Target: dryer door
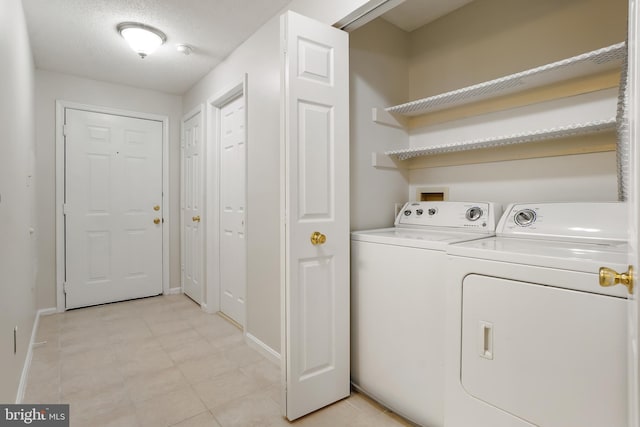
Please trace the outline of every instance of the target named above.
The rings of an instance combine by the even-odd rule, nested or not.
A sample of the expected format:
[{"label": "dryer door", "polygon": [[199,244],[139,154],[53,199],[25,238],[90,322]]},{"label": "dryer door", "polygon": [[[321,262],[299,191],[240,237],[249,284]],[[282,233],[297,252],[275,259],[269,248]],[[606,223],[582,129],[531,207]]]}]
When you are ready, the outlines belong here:
[{"label": "dryer door", "polygon": [[546,286],[478,275],[468,275],[463,282],[462,343],[461,381],[467,393],[487,403],[536,425],[551,427],[579,426],[584,427],[627,426],[626,351],[626,299],[605,296]]}]

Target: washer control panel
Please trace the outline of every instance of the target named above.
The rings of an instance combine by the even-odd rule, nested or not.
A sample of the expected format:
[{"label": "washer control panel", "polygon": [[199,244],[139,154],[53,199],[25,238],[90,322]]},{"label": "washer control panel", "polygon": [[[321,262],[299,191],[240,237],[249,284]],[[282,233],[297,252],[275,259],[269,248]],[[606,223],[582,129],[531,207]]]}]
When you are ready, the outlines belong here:
[{"label": "washer control panel", "polygon": [[399,227],[447,227],[465,229],[491,233],[495,232],[495,227],[502,211],[501,206],[488,202],[408,202],[403,207],[396,218],[395,225]]},{"label": "washer control panel", "polygon": [[497,232],[498,236],[535,238],[568,241],[566,240],[595,241],[626,240],[627,221],[626,204],[617,202],[551,202],[547,203],[515,203],[508,206],[498,225]]}]

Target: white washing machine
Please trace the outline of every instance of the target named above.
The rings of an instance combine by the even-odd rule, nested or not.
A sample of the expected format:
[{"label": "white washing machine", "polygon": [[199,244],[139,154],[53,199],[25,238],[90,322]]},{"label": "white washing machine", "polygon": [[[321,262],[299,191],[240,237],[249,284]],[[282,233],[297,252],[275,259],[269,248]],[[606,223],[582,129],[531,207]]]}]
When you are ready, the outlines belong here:
[{"label": "white washing machine", "polygon": [[553,427],[627,427],[627,397],[626,316],[627,290],[624,286],[604,287],[599,286],[599,267],[609,267],[620,272],[627,271],[626,206],[621,203],[535,203],[509,205],[498,225],[496,237],[449,246],[451,275],[447,285],[446,388],[445,423],[447,427],[511,427],[530,426]]},{"label": "white washing machine", "polygon": [[352,380],[355,387],[397,413],[421,425],[435,427],[443,426],[444,398],[444,322],[446,245],[452,243],[492,236],[502,208],[491,203],[443,202],[415,202],[406,204],[397,216],[394,228],[352,232],[351,270]]}]

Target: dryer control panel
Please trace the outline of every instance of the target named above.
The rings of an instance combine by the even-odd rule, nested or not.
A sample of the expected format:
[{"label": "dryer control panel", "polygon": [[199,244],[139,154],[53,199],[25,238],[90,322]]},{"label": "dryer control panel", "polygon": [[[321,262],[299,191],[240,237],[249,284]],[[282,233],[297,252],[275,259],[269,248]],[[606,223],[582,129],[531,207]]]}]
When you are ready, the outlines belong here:
[{"label": "dryer control panel", "polygon": [[494,233],[496,225],[502,212],[501,206],[490,202],[408,202],[403,207],[396,218],[395,227],[409,227],[413,228],[426,227],[443,227],[488,233]]},{"label": "dryer control panel", "polygon": [[569,241],[625,241],[627,237],[627,208],[624,203],[616,202],[550,202],[548,203],[515,203],[508,206],[498,225],[497,235],[504,237],[515,237]]}]

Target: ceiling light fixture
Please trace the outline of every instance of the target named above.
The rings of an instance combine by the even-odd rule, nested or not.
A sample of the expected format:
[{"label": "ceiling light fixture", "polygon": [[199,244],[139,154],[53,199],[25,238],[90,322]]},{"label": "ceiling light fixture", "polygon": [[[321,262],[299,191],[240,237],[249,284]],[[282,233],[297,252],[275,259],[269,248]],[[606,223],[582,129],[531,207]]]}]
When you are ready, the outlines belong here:
[{"label": "ceiling light fixture", "polygon": [[138,54],[143,59],[154,51],[166,41],[167,37],[162,31],[144,24],[133,22],[126,22],[118,24],[117,29],[120,34],[128,43],[132,50]]}]

